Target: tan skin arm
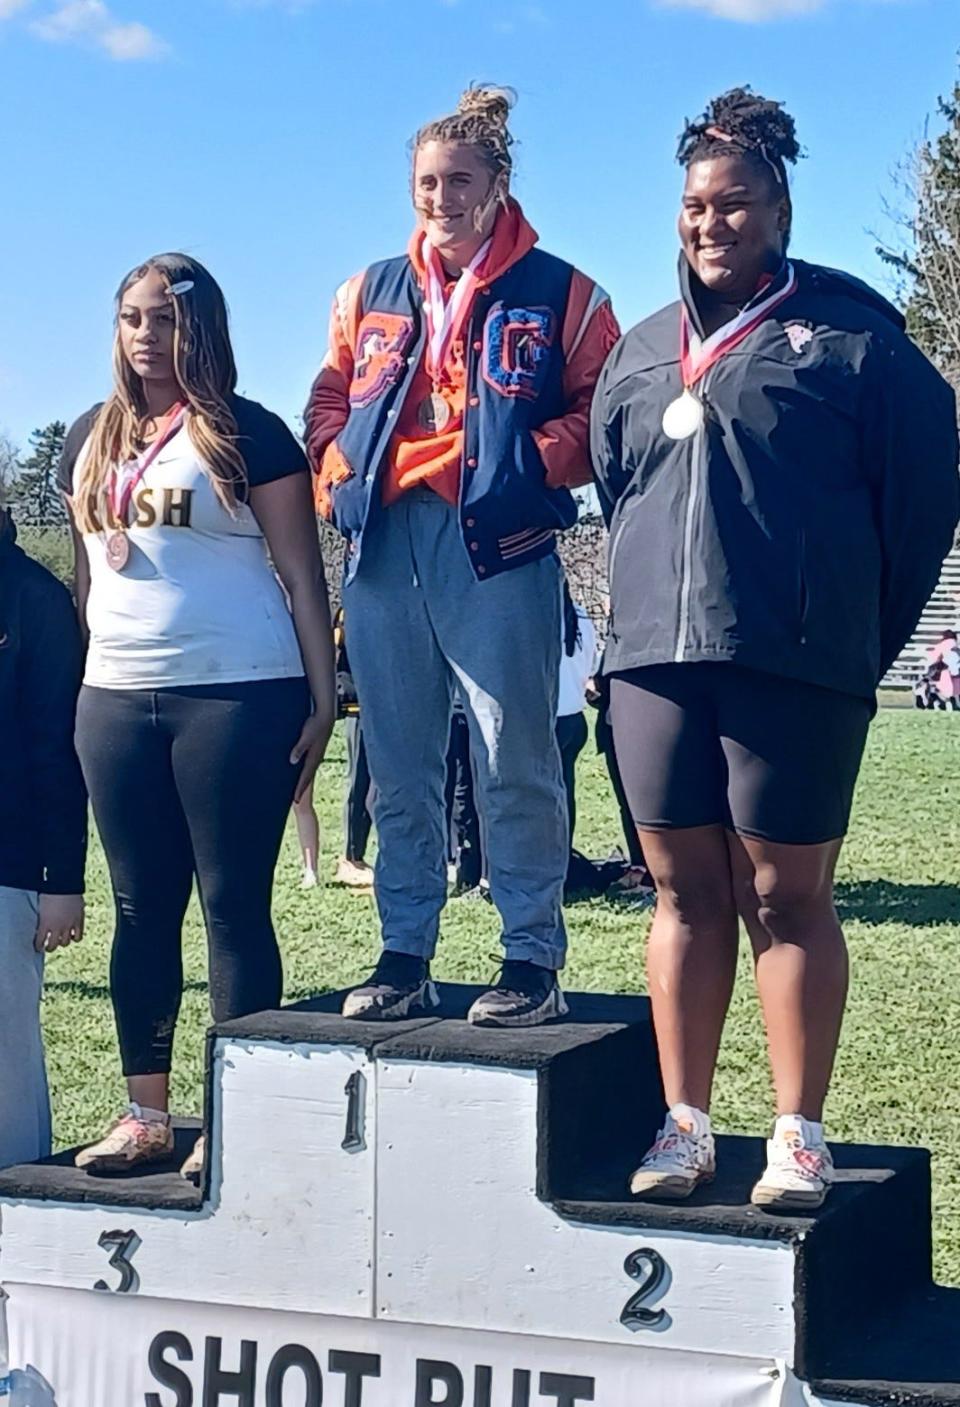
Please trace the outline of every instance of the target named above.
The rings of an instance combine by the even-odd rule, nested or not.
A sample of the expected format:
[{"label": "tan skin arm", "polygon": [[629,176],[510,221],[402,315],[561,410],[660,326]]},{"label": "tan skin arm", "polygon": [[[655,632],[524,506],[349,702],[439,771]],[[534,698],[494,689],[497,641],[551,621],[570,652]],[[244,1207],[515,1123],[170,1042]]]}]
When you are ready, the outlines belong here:
[{"label": "tan skin arm", "polygon": [[250,488],[249,504],[263,532],[272,560],[288,597],[315,710],[307,720],[291,755],[291,763],[303,763],[295,793],[296,802],[306,793],[323,758],[335,721],[335,683],[333,638],[330,610],[308,474],[302,473]]}]

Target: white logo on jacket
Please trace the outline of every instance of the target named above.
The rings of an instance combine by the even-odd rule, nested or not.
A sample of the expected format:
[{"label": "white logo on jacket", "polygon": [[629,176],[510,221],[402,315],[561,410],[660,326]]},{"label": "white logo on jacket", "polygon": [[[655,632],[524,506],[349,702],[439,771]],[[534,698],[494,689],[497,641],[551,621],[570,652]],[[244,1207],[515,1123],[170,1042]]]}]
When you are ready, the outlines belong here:
[{"label": "white logo on jacket", "polygon": [[799,323],[792,323],[784,326],[784,331],[794,352],[799,355],[813,339],[814,335],[812,329]]}]

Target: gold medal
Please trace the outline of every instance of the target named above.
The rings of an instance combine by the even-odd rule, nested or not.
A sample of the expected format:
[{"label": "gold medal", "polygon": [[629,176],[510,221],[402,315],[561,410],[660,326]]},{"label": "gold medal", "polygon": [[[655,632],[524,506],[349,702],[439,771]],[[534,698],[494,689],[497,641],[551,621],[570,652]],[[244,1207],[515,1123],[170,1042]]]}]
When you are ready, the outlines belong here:
[{"label": "gold medal", "polygon": [[704,403],[686,387],[682,394],[667,406],[662,417],[662,430],[672,440],[681,440],[691,437],[704,423]]},{"label": "gold medal", "polygon": [[129,540],[125,532],[121,530],[116,530],[107,537],[106,544],[106,560],[111,569],[117,572],[122,571],[129,561],[130,553],[130,545]]},{"label": "gold medal", "polygon": [[419,425],[427,432],[435,434],[444,431],[451,418],[451,409],[445,398],[438,392],[433,392],[420,403],[417,409],[417,417]]}]

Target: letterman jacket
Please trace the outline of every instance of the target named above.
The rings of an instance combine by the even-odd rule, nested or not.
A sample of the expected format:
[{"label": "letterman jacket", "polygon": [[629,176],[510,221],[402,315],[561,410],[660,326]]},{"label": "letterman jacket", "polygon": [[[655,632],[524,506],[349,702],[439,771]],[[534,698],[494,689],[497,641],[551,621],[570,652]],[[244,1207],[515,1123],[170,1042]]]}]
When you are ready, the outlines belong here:
[{"label": "letterman jacket", "polygon": [[[609,564],[611,619],[604,664],[607,674],[663,663],[726,661],[868,699],[911,635],[951,545],[960,502],[956,408],[949,386],[905,334],[902,315],[864,283],[843,273],[794,260],[797,288],[695,385],[705,419],[689,437],[671,440],[662,429],[663,412],[680,393],[680,303],[671,304],[624,335],[605,366],[594,400],[592,442],[597,487],[610,533]],[[699,334],[694,276],[681,255],[681,296]],[[763,296],[786,284],[786,267]]]},{"label": "letterman jacket", "polygon": [[[620,334],[606,293],[569,264],[534,247],[537,237],[514,200],[498,218],[499,236],[512,231],[507,257],[482,277],[459,351],[465,374],[458,509],[464,545],[478,581],[541,558],[555,550],[555,532],[572,526],[578,513],[570,489],[589,482],[589,407],[600,368]],[[382,508],[383,473],[397,419],[424,355],[426,328],[416,235],[409,254],[374,265],[339,289],[332,312],[330,349],[311,392],[305,415],[307,451],[317,475],[316,506],[349,541],[345,579],[351,580],[359,564],[365,527]]]}]

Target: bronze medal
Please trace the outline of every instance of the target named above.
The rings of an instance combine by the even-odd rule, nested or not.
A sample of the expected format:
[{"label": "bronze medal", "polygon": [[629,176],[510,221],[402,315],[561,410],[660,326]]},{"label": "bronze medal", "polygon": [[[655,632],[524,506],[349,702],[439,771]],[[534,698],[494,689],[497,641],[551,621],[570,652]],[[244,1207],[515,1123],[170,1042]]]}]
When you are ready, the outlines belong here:
[{"label": "bronze medal", "polygon": [[130,553],[130,544],[126,533],[121,530],[116,530],[107,537],[106,544],[106,560],[111,569],[117,572],[122,571],[129,561]]},{"label": "bronze medal", "polygon": [[445,429],[451,418],[451,412],[449,404],[439,392],[433,392],[420,403],[417,410],[418,424],[429,433],[439,433]]}]

